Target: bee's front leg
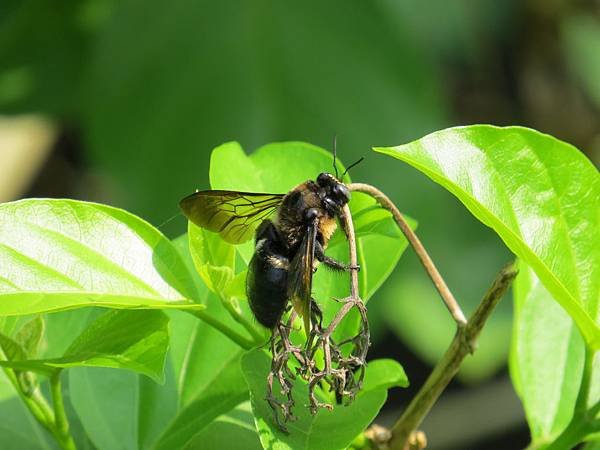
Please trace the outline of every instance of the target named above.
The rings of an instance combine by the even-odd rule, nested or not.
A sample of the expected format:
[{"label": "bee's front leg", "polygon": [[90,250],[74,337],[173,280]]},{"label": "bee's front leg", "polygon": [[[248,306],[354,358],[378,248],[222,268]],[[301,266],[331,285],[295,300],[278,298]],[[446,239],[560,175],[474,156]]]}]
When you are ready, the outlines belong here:
[{"label": "bee's front leg", "polygon": [[349,265],[336,260],[326,255],[325,255],[323,247],[321,243],[317,240],[315,244],[315,257],[317,260],[333,270],[342,272],[343,271],[360,270],[360,266]]}]

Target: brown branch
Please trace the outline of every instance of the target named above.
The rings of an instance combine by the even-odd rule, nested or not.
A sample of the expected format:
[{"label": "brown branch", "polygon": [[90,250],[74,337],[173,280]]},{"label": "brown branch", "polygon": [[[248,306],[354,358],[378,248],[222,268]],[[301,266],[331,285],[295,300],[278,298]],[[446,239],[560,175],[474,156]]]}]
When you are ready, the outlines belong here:
[{"label": "brown branch", "polygon": [[473,352],[477,338],[491,313],[501,298],[508,289],[518,272],[515,266],[511,263],[504,267],[499,273],[466,326],[458,328],[457,332],[450,346],[431,374],[392,429],[393,436],[390,447],[391,449],[402,450],[406,448],[410,434],[417,429],[428,412],[457,372],[466,355]]},{"label": "brown branch", "polygon": [[371,196],[384,208],[391,212],[394,219],[409,242],[415,251],[425,269],[446,305],[448,309],[459,328],[465,326],[467,322],[464,314],[430,257],[417,236],[412,230],[398,209],[385,194],[376,188],[370,185],[361,183],[352,183],[347,185],[350,190],[365,193]]}]

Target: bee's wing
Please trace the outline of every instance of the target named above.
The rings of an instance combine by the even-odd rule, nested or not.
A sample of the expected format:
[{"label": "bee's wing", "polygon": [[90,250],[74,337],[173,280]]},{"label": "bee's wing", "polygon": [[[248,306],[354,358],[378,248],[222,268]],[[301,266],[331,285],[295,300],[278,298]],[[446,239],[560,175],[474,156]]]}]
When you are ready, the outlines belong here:
[{"label": "bee's wing", "polygon": [[313,265],[318,225],[318,220],[316,220],[307,227],[307,231],[299,248],[290,265],[289,269],[287,295],[291,302],[295,310],[304,320],[304,324],[307,335],[310,333],[310,313],[313,270]]},{"label": "bee's wing", "polygon": [[238,244],[246,241],[252,238],[256,229],[263,221],[269,217],[280,204],[285,195],[281,194],[251,193],[220,190],[198,191],[180,201],[180,207],[187,218],[196,225],[220,234],[222,238],[231,243]]}]

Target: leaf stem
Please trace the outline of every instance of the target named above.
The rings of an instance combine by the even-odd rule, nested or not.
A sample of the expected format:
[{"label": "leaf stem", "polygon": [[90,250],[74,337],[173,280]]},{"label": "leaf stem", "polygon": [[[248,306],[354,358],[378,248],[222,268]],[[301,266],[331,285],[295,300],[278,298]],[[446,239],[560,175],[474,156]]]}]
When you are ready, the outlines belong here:
[{"label": "leaf stem", "polygon": [[76,450],[76,445],[69,431],[69,422],[65,411],[62,393],[61,380],[61,376],[62,370],[57,370],[50,378],[50,387],[54,410],[54,415],[55,419],[54,424],[54,433],[59,443],[64,450]]},{"label": "leaf stem", "polygon": [[518,271],[512,262],[504,267],[499,273],[468,322],[464,327],[459,326],[455,336],[448,349],[417,394],[412,400],[407,408],[392,428],[393,437],[390,445],[391,449],[400,450],[404,449],[411,433],[419,426],[426,415],[457,372],[464,358],[474,350],[478,336],[491,313],[511,284]]},{"label": "leaf stem", "polygon": [[597,417],[596,416],[600,411],[600,400],[597,402],[589,409],[588,414],[593,418]]},{"label": "leaf stem", "polygon": [[582,379],[576,401],[574,411],[574,418],[577,416],[582,416],[586,414],[591,382],[593,367],[594,355],[594,351],[587,346],[585,348],[585,355]]},{"label": "leaf stem", "polygon": [[391,212],[394,219],[405,236],[415,251],[423,266],[446,305],[453,318],[459,327],[464,327],[467,322],[465,316],[458,303],[449,289],[423,245],[417,236],[412,230],[398,209],[388,197],[375,187],[364,183],[352,183],[347,186],[352,191],[362,192],[369,195],[375,199],[381,206]]},{"label": "leaf stem", "polygon": [[261,343],[265,338],[258,332],[254,326],[235,306],[232,302],[231,298],[224,298],[222,302],[226,309],[235,321],[242,325],[248,332],[252,337],[255,343]]},{"label": "leaf stem", "polygon": [[53,428],[54,416],[50,407],[37,388],[30,394],[23,392],[14,370],[9,368],[3,368],[4,372],[7,377],[15,389],[21,399],[34,418],[49,432],[53,434]]},{"label": "leaf stem", "polygon": [[190,310],[186,311],[219,331],[241,347],[246,350],[250,350],[255,346],[255,342],[243,336],[228,326],[217,319],[211,316],[203,310]]},{"label": "leaf stem", "polygon": [[[54,415],[50,407],[36,385],[31,393],[24,392],[22,385],[19,381],[17,373],[13,369],[7,368],[3,368],[4,373],[25,405],[33,416],[41,426],[51,433],[53,432]],[[0,348],[0,359],[7,360],[5,353]]]}]

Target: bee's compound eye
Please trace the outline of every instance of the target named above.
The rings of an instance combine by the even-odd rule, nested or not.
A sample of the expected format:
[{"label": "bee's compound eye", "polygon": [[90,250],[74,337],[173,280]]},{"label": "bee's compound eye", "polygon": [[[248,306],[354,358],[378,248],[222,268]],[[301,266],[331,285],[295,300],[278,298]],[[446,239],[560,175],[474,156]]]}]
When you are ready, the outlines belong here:
[{"label": "bee's compound eye", "polygon": [[308,208],[305,213],[305,217],[308,222],[312,221],[316,218],[318,217],[318,210],[315,208]]},{"label": "bee's compound eye", "polygon": [[339,183],[334,186],[333,190],[334,194],[337,198],[338,199],[344,203],[347,203],[350,199],[350,192],[348,188],[344,185],[340,183]]}]

